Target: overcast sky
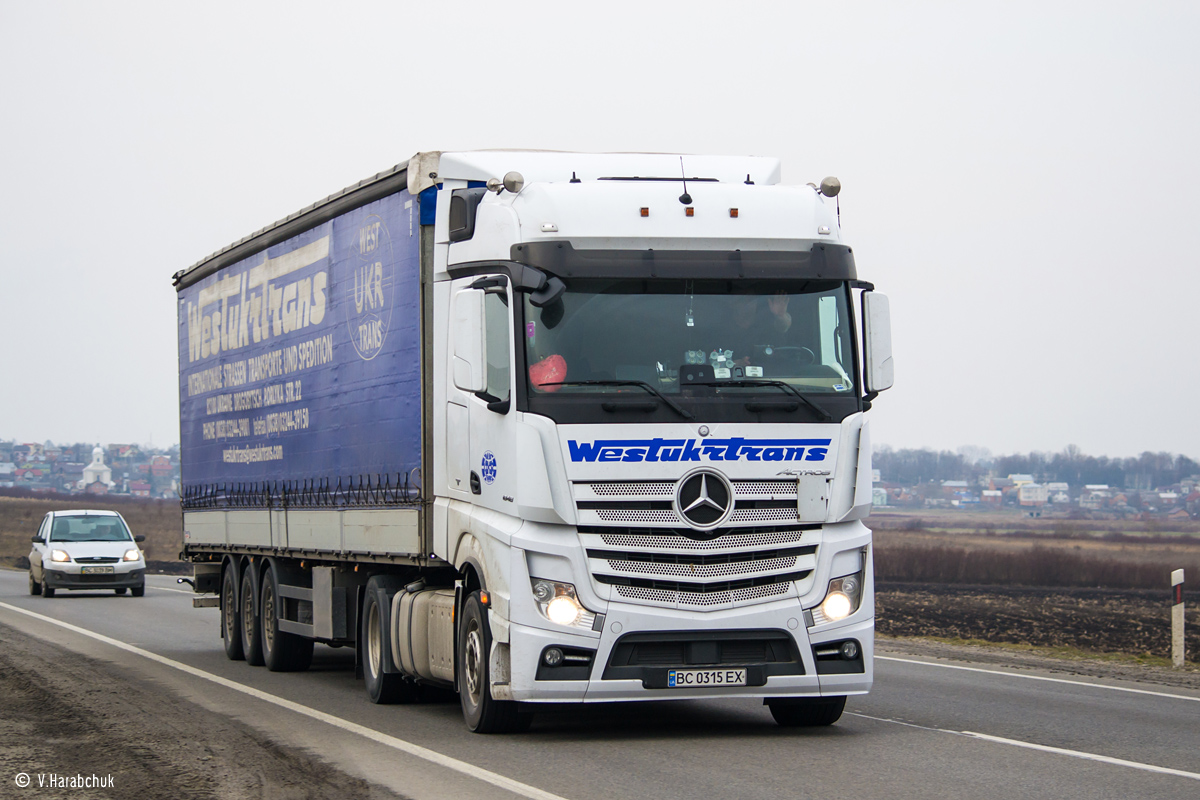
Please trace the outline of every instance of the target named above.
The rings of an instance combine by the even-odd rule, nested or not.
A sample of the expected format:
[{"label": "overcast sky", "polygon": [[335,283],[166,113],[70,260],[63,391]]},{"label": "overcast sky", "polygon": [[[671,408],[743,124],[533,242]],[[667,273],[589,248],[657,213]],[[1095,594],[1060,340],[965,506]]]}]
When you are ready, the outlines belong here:
[{"label": "overcast sky", "polygon": [[239,3],[0,2],[0,289],[4,319],[0,361],[0,438],[169,444],[178,441],[174,273],[253,231],[423,150],[518,148],[771,155],[781,157],[787,184],[839,176],[844,237],[855,249],[859,274],[891,297],[897,385],[875,403],[873,439],[897,447],[981,445],[997,453],[1059,450],[1072,442],[1091,454],[1126,456],[1153,449],[1200,457],[1196,315],[1200,234],[1200,5],[1193,3],[1014,3],[522,2]]}]

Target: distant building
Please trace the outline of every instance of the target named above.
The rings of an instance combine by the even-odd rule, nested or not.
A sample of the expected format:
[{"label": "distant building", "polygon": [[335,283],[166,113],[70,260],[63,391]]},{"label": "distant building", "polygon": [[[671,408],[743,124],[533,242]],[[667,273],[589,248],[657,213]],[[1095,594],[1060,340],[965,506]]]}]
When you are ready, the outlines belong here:
[{"label": "distant building", "polygon": [[82,470],[83,477],[78,484],[79,489],[92,493],[107,493],[114,485],[111,476],[111,468],[104,463],[104,450],[98,445],[94,448],[92,462]]},{"label": "distant building", "polygon": [[981,493],[981,503],[991,506],[999,506],[1002,504],[1003,496],[1003,492],[1000,490],[983,490]]},{"label": "distant building", "polygon": [[1009,474],[1008,479],[1013,486],[1019,487],[1025,484],[1034,483],[1035,481],[1034,477],[1029,474]]},{"label": "distant building", "polygon": [[1019,504],[1024,507],[1041,507],[1045,505],[1048,500],[1048,491],[1046,486],[1034,483],[1022,483],[1017,490]]}]

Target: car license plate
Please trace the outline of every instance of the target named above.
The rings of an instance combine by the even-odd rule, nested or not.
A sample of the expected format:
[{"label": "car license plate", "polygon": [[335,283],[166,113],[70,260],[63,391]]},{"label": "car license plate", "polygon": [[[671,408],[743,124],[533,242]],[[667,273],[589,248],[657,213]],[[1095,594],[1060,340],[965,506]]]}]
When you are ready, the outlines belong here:
[{"label": "car license plate", "polygon": [[114,567],[110,566],[81,566],[81,574],[114,574]]},{"label": "car license plate", "polygon": [[669,670],[667,675],[668,681],[668,688],[685,688],[727,686],[747,686],[747,675],[745,669],[726,669],[722,670],[704,669],[689,669],[687,670]]}]

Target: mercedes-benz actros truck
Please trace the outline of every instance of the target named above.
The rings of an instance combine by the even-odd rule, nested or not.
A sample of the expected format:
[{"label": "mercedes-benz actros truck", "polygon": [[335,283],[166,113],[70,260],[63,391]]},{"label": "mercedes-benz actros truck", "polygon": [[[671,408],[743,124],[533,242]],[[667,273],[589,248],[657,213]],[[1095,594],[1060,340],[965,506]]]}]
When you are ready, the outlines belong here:
[{"label": "mercedes-benz actros truck", "polygon": [[196,606],[218,606],[227,657],[282,672],[308,668],[315,643],[353,648],[371,701],[402,703],[456,691],[469,729],[493,733],[523,728],[541,704],[727,697],[761,698],[782,725],[826,725],[838,720],[848,695],[867,693],[872,683],[873,603],[870,443],[866,412],[892,381],[889,305],[857,272],[853,252],[840,236],[837,181],[781,186],[779,161],[762,157],[485,151],[422,153],[247,237],[177,273],[184,558],[194,563]]}]

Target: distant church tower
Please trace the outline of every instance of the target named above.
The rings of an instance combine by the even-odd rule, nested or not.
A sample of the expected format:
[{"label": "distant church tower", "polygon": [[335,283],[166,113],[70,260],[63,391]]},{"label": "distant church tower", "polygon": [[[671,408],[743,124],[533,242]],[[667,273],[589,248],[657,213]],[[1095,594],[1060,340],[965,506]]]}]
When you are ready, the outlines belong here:
[{"label": "distant church tower", "polygon": [[114,486],[111,477],[111,468],[104,464],[104,450],[98,445],[93,449],[92,462],[83,469],[83,477],[78,484],[78,489],[85,490],[93,484],[100,483],[106,491]]}]

